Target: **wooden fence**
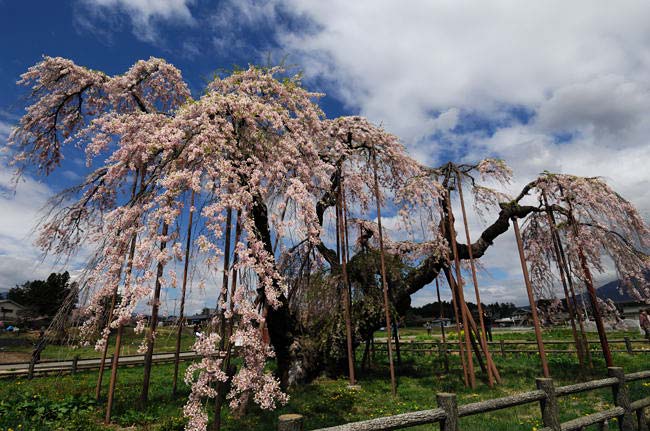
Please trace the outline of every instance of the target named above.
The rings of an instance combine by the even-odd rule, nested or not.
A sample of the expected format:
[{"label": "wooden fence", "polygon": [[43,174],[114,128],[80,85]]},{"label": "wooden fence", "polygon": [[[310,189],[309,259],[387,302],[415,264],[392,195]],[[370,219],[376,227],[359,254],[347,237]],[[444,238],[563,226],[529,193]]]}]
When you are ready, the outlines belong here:
[{"label": "wooden fence", "polygon": [[[529,353],[537,350],[537,342],[525,340],[501,340],[499,341],[488,342],[491,352],[505,354]],[[650,348],[646,349],[640,349],[635,345],[642,344],[650,347],[650,343],[645,339],[632,339],[627,336],[622,339],[613,339],[609,341],[613,353],[626,353],[630,354],[643,353],[650,353]],[[443,341],[400,341],[400,352],[422,352],[426,353],[439,352],[444,352],[445,348]],[[577,354],[574,340],[545,340],[544,345],[551,348],[546,349],[546,353],[565,354]],[[446,351],[449,353],[458,353],[458,344],[456,340],[447,340],[446,345]],[[374,352],[381,353],[386,352],[387,346],[386,342],[374,342]],[[590,350],[596,352],[600,351],[600,345],[598,340],[587,340]],[[523,348],[517,349],[518,346],[528,346],[532,347],[528,349]],[[571,348],[554,348],[558,346],[571,346]],[[592,344],[597,349],[591,349]],[[392,349],[396,350],[394,344]]]},{"label": "wooden fence", "polygon": [[[56,373],[74,373],[84,370],[100,369],[101,358],[94,358],[80,359],[78,356],[71,359],[63,360],[42,360],[35,364],[29,362],[11,363],[6,363],[0,364],[0,377],[15,377],[25,375],[29,376]],[[125,355],[120,357],[118,365],[121,367],[128,367],[140,365],[144,363],[144,355]],[[174,362],[174,352],[165,352],[163,353],[155,353],[152,358],[152,362],[158,364]],[[202,357],[191,350],[184,352],[180,352],[179,359],[182,361],[193,360]],[[112,356],[106,357],[106,366],[110,368],[112,361]]]},{"label": "wooden fence", "polygon": [[[609,420],[617,418],[620,431],[649,430],[643,410],[650,406],[650,396],[634,401],[630,399],[628,383],[643,380],[650,380],[650,370],[628,374],[624,374],[621,367],[609,367],[608,378],[565,386],[555,387],[552,378],[536,378],[537,390],[469,404],[458,405],[456,395],[449,393],[440,393],[436,395],[438,407],[434,409],[414,412],[373,419],[320,429],[313,431],[382,431],[393,430],[428,424],[439,424],[441,431],[460,431],[459,419],[463,417],[471,416],[536,402],[539,404],[543,425],[538,431],[561,431],[582,430],[591,425],[598,425],[600,430],[609,430]],[[560,422],[560,410],[558,404],[558,398],[578,393],[596,390],[603,388],[612,388],[615,407],[565,422]],[[279,418],[278,431],[303,431],[303,417],[299,415],[284,415]]]}]

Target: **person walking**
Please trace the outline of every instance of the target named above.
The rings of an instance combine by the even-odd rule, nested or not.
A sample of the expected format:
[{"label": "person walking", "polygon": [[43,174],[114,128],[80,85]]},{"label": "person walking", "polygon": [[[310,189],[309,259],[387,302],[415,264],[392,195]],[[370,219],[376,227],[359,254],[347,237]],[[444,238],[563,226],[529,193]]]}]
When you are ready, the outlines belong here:
[{"label": "person walking", "polygon": [[491,317],[488,313],[484,311],[483,314],[483,320],[485,328],[486,335],[486,339],[490,342],[494,341],[493,340],[492,333],[492,326],[493,322]]},{"label": "person walking", "polygon": [[639,317],[639,321],[641,328],[645,333],[645,338],[650,341],[650,317],[647,310],[642,310],[640,313]]}]

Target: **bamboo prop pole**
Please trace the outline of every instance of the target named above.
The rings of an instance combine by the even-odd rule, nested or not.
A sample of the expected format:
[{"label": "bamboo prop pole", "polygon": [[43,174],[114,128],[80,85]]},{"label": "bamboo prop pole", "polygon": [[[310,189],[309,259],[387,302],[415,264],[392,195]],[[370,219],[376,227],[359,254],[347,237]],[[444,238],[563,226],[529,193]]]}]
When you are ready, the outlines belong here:
[{"label": "bamboo prop pole", "polygon": [[[101,397],[101,388],[105,369],[109,343],[108,335],[106,341],[103,347],[102,354],[96,387],[95,395],[96,401],[99,401]],[[109,337],[110,335],[110,325],[112,321],[118,293],[119,281],[121,274],[113,290],[111,298],[111,303],[107,321],[107,325],[109,329]],[[131,192],[131,199],[134,199],[136,192],[139,174],[139,170],[135,171],[134,180]]]},{"label": "bamboo prop pole", "polygon": [[383,296],[385,312],[385,319],[387,335],[387,343],[392,392],[393,396],[397,395],[396,381],[392,350],[391,335],[391,319],[389,305],[388,287],[386,279],[386,274],[383,237],[381,218],[381,206],[377,168],[376,152],[373,146],[372,154],[374,181],[374,192],[376,200],[380,253],[381,274],[383,290]]},{"label": "bamboo prop pole", "polygon": [[486,362],[488,362],[487,372],[488,376],[488,383],[489,387],[493,387],[494,383],[494,378],[490,364],[491,360],[490,355],[488,355],[489,348],[487,342],[483,313],[483,309],[479,290],[475,264],[473,256],[472,244],[468,225],[463,193],[460,173],[457,170],[456,176],[461,208],[468,251],[473,282],[479,315],[479,321],[481,330],[479,335],[479,339],[483,351],[486,357]]},{"label": "bamboo prop pole", "polygon": [[456,235],[454,227],[454,219],[451,204],[451,194],[448,190],[447,197],[448,225],[449,231],[449,236],[451,240],[452,250],[454,257],[457,286],[458,301],[461,313],[465,338],[465,343],[467,359],[467,368],[470,388],[475,388],[476,386],[474,366],[471,350],[471,344],[470,335],[468,329],[468,320],[466,310],[464,306],[465,303],[463,289],[463,284],[461,272],[460,261],[457,248]]},{"label": "bamboo prop pole", "polygon": [[[448,261],[448,265],[443,268],[452,294],[452,308],[454,315],[454,320],[456,328],[457,337],[459,348],[459,355],[461,359],[462,370],[463,370],[464,383],[465,387],[469,386],[469,378],[461,333],[460,324],[460,310],[456,298],[455,292],[456,286],[451,284],[452,277],[450,268],[450,264]],[[446,227],[444,221],[443,209],[441,204],[441,221],[440,226],[443,237],[446,237]]]},{"label": "bamboo prop pole", "polygon": [[[349,249],[350,251],[349,242],[348,219],[348,213],[347,202],[345,190],[343,187],[342,191],[343,195],[343,208],[342,206],[343,212],[343,217],[344,235],[345,239],[344,243],[346,259],[346,264],[349,259]],[[348,276],[347,281],[348,279],[348,292],[350,304],[352,304],[352,286]]]},{"label": "bamboo prop pole", "polygon": [[[492,356],[489,350],[484,353],[490,357],[489,365],[491,369],[496,382],[501,385],[502,380],[499,372],[495,364]],[[477,325],[472,316],[467,304],[464,304],[465,309],[468,316],[469,326],[474,332],[474,333],[478,333]],[[452,285],[457,286],[457,284],[451,272],[447,273],[448,282]],[[477,353],[477,358],[480,358],[480,354],[478,353],[478,349],[474,348]],[[457,289],[457,287],[454,288]]]},{"label": "bamboo prop pole", "polygon": [[579,362],[581,369],[584,367],[584,345],[577,331],[575,319],[575,309],[571,301],[563,265],[562,266],[559,247],[559,236],[557,230],[555,217],[548,206],[548,201],[545,193],[543,191],[542,195],[544,204],[547,209],[546,211],[552,238],[554,252],[556,263],[558,267],[569,314],[573,337],[576,344],[576,349]]},{"label": "bamboo prop pole", "polygon": [[217,307],[220,321],[219,334],[220,339],[219,344],[220,350],[223,350],[225,343],[226,319],[225,314],[229,283],[231,238],[232,224],[232,208],[229,207],[226,212],[226,220],[225,224],[226,228],[224,248],[223,275],[221,291],[218,300]]},{"label": "bamboo prop pole", "polygon": [[174,361],[174,372],[172,390],[172,394],[175,398],[177,394],[177,384],[180,360],[181,340],[184,323],[184,311],[186,292],[190,256],[192,231],[195,197],[195,191],[193,189],[190,197],[190,208],[187,232],[185,256],[184,268],[181,295],[181,299],[179,312]]},{"label": "bamboo prop pole", "polygon": [[437,298],[439,305],[439,314],[441,331],[441,335],[443,343],[446,343],[446,337],[443,319],[444,317],[444,311],[443,306],[441,301],[439,283],[438,277],[436,277],[435,282],[436,288]]},{"label": "bamboo prop pole", "polygon": [[350,281],[348,277],[347,268],[347,241],[343,212],[344,206],[343,201],[344,197],[343,192],[343,181],[341,178],[339,190],[337,197],[337,209],[338,215],[337,219],[339,223],[338,227],[341,245],[340,261],[342,269],[342,274],[344,287],[343,292],[345,320],[346,326],[347,350],[348,357],[349,379],[351,386],[356,385],[354,357],[351,315]]},{"label": "bamboo prop pole", "polygon": [[111,298],[111,303],[109,312],[107,320],[107,326],[109,329],[109,333],[106,340],[102,350],[102,356],[101,358],[99,372],[96,385],[95,396],[96,401],[99,402],[101,397],[101,389],[105,368],[109,342],[110,332],[110,327],[113,317],[114,310],[116,303],[118,291],[119,281],[115,286]]},{"label": "bamboo prop pole", "polygon": [[[149,330],[147,334],[147,348],[144,359],[143,384],[140,399],[141,404],[144,405],[148,402],[148,396],[151,372],[153,353],[156,333],[158,322],[158,314],[160,302],[161,284],[160,280],[163,276],[164,264],[159,261],[157,265],[157,270],[155,284],[151,318]],[[167,247],[168,224],[163,221],[161,234],[164,239],[160,242],[160,251],[163,252]]]},{"label": "bamboo prop pole", "polygon": [[[233,317],[234,305],[234,298],[238,283],[236,263],[237,265],[237,254],[234,253],[232,267],[232,277],[230,295],[228,308],[230,317],[228,323],[225,327],[226,332],[224,336],[226,340],[225,346],[222,351],[225,349],[225,357],[222,364],[222,369],[228,376],[229,374],[232,346],[232,337],[234,321]],[[226,386],[224,382],[217,382],[217,391],[215,399],[215,419],[211,429],[214,431],[219,431],[221,423],[221,414],[224,398],[224,390]],[[235,247],[239,243],[241,236],[241,211],[238,211],[235,225]],[[226,295],[227,293],[227,285],[226,287]]]},{"label": "bamboo prop pole", "polygon": [[444,314],[443,306],[441,301],[439,283],[438,277],[436,277],[435,281],[437,297],[439,305],[439,315],[440,323],[441,335],[443,346],[443,353],[444,369],[447,374],[449,370],[448,349],[447,348],[446,338],[444,324],[443,320]]},{"label": "bamboo prop pole", "polygon": [[[114,394],[117,381],[117,376],[121,346],[121,341],[123,333],[124,325],[120,322],[118,325],[113,356],[111,363],[111,372],[107,397],[107,402],[104,423],[109,425],[111,421],[112,408],[114,399]],[[131,240],[128,258],[124,284],[126,290],[130,284],[132,275],[133,263],[137,238],[137,234],[134,233]],[[139,192],[142,193],[145,187],[144,182],[146,170],[141,168],[140,173],[140,183]]]},{"label": "bamboo prop pole", "polygon": [[464,345],[462,338],[460,326],[460,317],[461,313],[457,298],[455,283],[451,284],[452,276],[450,266],[446,266],[444,270],[452,295],[452,308],[454,312],[454,317],[456,328],[457,337],[459,349],[458,351],[461,359],[462,371],[463,369],[464,385],[469,387],[469,377],[466,360]]},{"label": "bamboo prop pole", "polygon": [[600,311],[600,308],[597,301],[597,297],[593,283],[593,279],[582,248],[578,243],[578,255],[583,273],[585,277],[585,281],[591,302],[592,306],[592,313],[598,330],[599,338],[607,367],[613,367],[614,365],[609,344]]},{"label": "bamboo prop pole", "polygon": [[530,305],[538,348],[544,377],[549,379],[550,375],[547,360],[538,317],[536,305],[531,285],[527,266],[524,254],[523,244],[518,222],[516,217],[513,217],[512,220],[517,243],[524,280]]},{"label": "bamboo prop pole", "polygon": [[[560,254],[563,269],[565,273],[577,318],[581,334],[583,350],[585,354],[589,367],[593,369],[593,364],[590,350],[583,321],[583,315],[579,308],[578,301],[575,292],[573,280],[569,263],[568,263],[560,237],[556,230],[557,243]],[[583,310],[584,308],[584,301],[583,303]]]},{"label": "bamboo prop pole", "polygon": [[[581,244],[578,241],[576,245],[579,260],[584,277],[584,281],[587,289],[592,307],[592,312],[597,328],[601,346],[607,367],[613,367],[614,365],[610,348],[599,307],[597,295],[594,288],[592,275],[585,257]],[[570,210],[570,223],[574,231],[574,235],[578,238],[579,233],[574,218],[573,220],[572,210]]]},{"label": "bamboo prop pole", "polygon": [[[579,260],[592,307],[592,312],[597,328],[600,342],[607,367],[613,367],[614,365],[611,352],[599,307],[597,295],[593,283],[593,278],[581,245],[579,241],[575,241]],[[579,232],[577,223],[574,217],[571,201],[567,199],[569,210],[569,223],[572,228],[575,238],[579,239]]]}]

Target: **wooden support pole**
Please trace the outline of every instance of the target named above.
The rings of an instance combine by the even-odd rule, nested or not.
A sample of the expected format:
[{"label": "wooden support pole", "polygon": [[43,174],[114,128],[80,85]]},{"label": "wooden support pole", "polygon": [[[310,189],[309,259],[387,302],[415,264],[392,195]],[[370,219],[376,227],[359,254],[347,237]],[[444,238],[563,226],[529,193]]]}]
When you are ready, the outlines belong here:
[{"label": "wooden support pole", "polygon": [[452,283],[453,277],[449,267],[445,267],[444,270],[452,295],[452,308],[454,312],[454,317],[456,328],[457,338],[459,349],[459,354],[461,361],[465,386],[469,386],[469,376],[467,370],[466,357],[464,353],[464,345],[463,338],[461,334],[460,323],[460,309],[458,303],[456,292],[456,287],[455,283]]},{"label": "wooden support pole", "polygon": [[479,315],[479,321],[481,330],[479,336],[482,349],[486,356],[488,380],[489,387],[493,387],[494,383],[494,377],[492,372],[491,359],[490,355],[488,354],[489,348],[487,343],[485,326],[483,314],[483,309],[478,284],[476,269],[473,254],[472,245],[467,218],[463,194],[461,176],[457,170],[456,175],[456,179],[460,202],[468,251],[473,282]]},{"label": "wooden support pole", "polygon": [[388,286],[386,278],[386,274],[383,236],[381,220],[381,204],[377,169],[376,151],[373,146],[372,153],[374,184],[374,191],[377,209],[378,231],[380,250],[380,266],[383,290],[383,295],[385,314],[385,321],[387,333],[387,343],[392,392],[393,396],[397,395],[396,379],[393,361],[391,338],[391,327],[390,304],[388,292]]},{"label": "wooden support pole", "polygon": [[343,295],[346,330],[347,347],[349,378],[350,385],[356,385],[354,357],[351,309],[351,287],[349,277],[347,271],[347,242],[344,212],[344,203],[343,178],[339,183],[339,191],[337,197],[337,211],[339,215],[337,218],[339,224],[338,227],[341,246],[340,261],[342,270],[343,286],[344,284]]},{"label": "wooden support pole", "polygon": [[[489,364],[492,369],[492,373],[497,383],[501,384],[501,377],[492,357],[492,353],[488,350],[485,351],[486,356],[489,356],[490,358]],[[467,315],[469,319],[469,328],[473,330],[474,332],[478,332],[475,321],[466,304],[464,304]],[[448,275],[449,284],[455,286],[456,291],[458,288],[458,284],[450,272]],[[479,355],[477,351],[477,358]],[[483,366],[480,367],[483,368]]]},{"label": "wooden support pole", "polygon": [[[451,298],[452,308],[454,315],[454,321],[456,328],[457,337],[464,381],[465,386],[469,386],[469,378],[463,344],[460,326],[460,310],[455,292],[456,290],[455,283],[452,284],[453,277],[451,273],[450,264],[449,264],[443,268],[444,273],[449,285],[452,296]],[[440,205],[440,212],[441,219],[440,228],[442,236],[446,238],[446,230],[447,228],[444,222],[445,219],[444,214],[444,201],[441,200]]]},{"label": "wooden support pole", "polygon": [[614,365],[602,318],[598,301],[593,282],[592,276],[580,244],[578,243],[577,245],[579,261],[584,275],[584,279],[590,299],[592,307],[592,312],[598,331],[599,338],[606,364],[609,368]]},{"label": "wooden support pole", "polygon": [[225,233],[224,252],[222,285],[219,297],[217,303],[217,307],[219,318],[219,338],[220,336],[219,346],[220,350],[223,350],[225,345],[226,321],[225,312],[228,295],[230,264],[231,234],[232,232],[232,208],[229,207],[226,211]]},{"label": "wooden support pole", "polygon": [[456,235],[454,227],[454,218],[451,203],[451,193],[447,192],[447,204],[448,220],[449,236],[451,240],[452,251],[454,257],[457,285],[457,292],[459,305],[463,324],[465,343],[465,352],[467,356],[467,369],[469,384],[470,388],[475,388],[476,386],[474,367],[471,349],[471,343],[468,329],[468,319],[466,310],[464,297],[462,276],[461,271],[460,260],[457,247],[456,239]]},{"label": "wooden support pole", "polygon": [[[221,340],[225,339],[226,343],[221,349],[226,355],[222,365],[222,371],[229,375],[232,347],[232,336],[234,325],[233,313],[234,309],[234,297],[237,287],[238,280],[237,275],[237,270],[235,266],[237,262],[237,255],[233,255],[232,270],[232,275],[229,305],[228,308],[230,316],[227,323],[224,327],[225,332]],[[211,426],[211,430],[216,431],[220,430],[221,420],[221,412],[224,399],[225,383],[219,382],[217,385],[217,393],[215,399],[215,420]],[[235,226],[235,248],[241,237],[241,211],[238,211]],[[222,319],[225,323],[225,309],[223,309]],[[227,229],[231,230],[231,222],[227,222]],[[226,285],[226,300],[228,295],[228,285]],[[224,271],[228,270],[224,262]]]},{"label": "wooden support pole", "polygon": [[184,310],[188,275],[190,256],[191,246],[192,228],[194,211],[195,195],[195,191],[192,190],[190,198],[190,204],[189,215],[186,238],[186,245],[185,256],[181,294],[181,298],[178,318],[174,362],[174,371],[172,389],[172,394],[175,398],[177,394],[177,385],[180,359],[181,341],[184,322]]},{"label": "wooden support pole", "polygon": [[441,335],[443,343],[446,343],[446,337],[444,324],[443,320],[444,316],[444,311],[440,295],[439,281],[437,276],[435,280],[435,281],[437,297],[439,305],[439,315],[440,323]]},{"label": "wooden support pole", "polygon": [[[121,343],[124,327],[123,323],[118,323],[115,341],[115,345],[111,365],[111,372],[107,397],[107,402],[104,423],[108,425],[111,421],[112,408],[114,399],[114,394],[117,381],[117,377],[120,353],[121,351]],[[135,233],[132,235],[125,275],[124,287],[126,293],[131,281],[134,257],[137,238],[137,234]],[[144,191],[144,183],[145,171],[143,168],[140,172],[140,192]]]},{"label": "wooden support pole", "polygon": [[[144,359],[143,382],[140,398],[140,404],[145,405],[148,401],[148,397],[151,373],[153,353],[158,322],[158,315],[160,303],[161,283],[161,279],[163,275],[164,265],[160,260],[157,265],[157,269],[152,307],[152,312],[149,329],[147,333],[147,348]],[[163,252],[167,247],[168,224],[163,221],[161,234],[163,238],[160,244],[160,251]]]},{"label": "wooden support pole", "polygon": [[[225,352],[226,356],[222,364],[222,370],[227,374],[229,373],[231,349],[232,317],[232,312],[234,309],[234,304],[233,299],[237,284],[237,279],[235,266],[236,260],[236,254],[233,258],[232,271],[232,286],[230,286],[230,255],[232,223],[232,209],[228,207],[226,219],[226,232],[223,269],[224,272],[221,293],[217,306],[220,310],[220,350]],[[225,382],[217,382],[217,389],[215,399],[215,417],[210,429],[214,431],[220,430],[221,422],[221,412],[224,400]],[[235,239],[235,247],[239,241],[241,232],[240,219],[240,211],[237,215]],[[226,323],[226,303],[230,295],[230,300],[229,309],[231,317]],[[232,287],[228,295],[228,287]]]},{"label": "wooden support pole", "polygon": [[564,269],[565,269],[561,262],[559,239],[559,235],[557,231],[555,218],[551,210],[548,206],[546,194],[542,192],[543,201],[548,210],[546,211],[551,234],[556,263],[557,264],[568,310],[569,314],[573,337],[576,344],[576,349],[581,371],[584,366],[584,346],[577,332],[576,324],[575,320],[576,312],[571,300],[568,288],[567,280]]},{"label": "wooden support pole", "polygon": [[[112,321],[117,299],[119,285],[121,274],[120,274],[112,292],[110,309],[107,320],[107,328],[109,331],[107,338],[102,350],[102,356],[96,386],[95,397],[96,401],[99,401],[101,397],[101,388],[105,369],[109,343],[110,334],[110,326]],[[139,169],[135,170],[134,180],[131,191],[131,200],[135,198],[139,175]]]},{"label": "wooden support pole", "polygon": [[[592,312],[597,328],[600,342],[607,367],[613,367],[614,365],[601,314],[596,293],[593,284],[593,279],[581,245],[579,241],[579,231],[577,222],[574,217],[572,204],[570,199],[566,199],[569,209],[569,223],[573,231],[574,236],[576,240],[576,246],[578,255],[578,259],[583,273],[585,285],[586,285],[592,307]],[[561,190],[564,198],[563,190]]]},{"label": "wooden support pole", "polygon": [[557,229],[555,229],[556,245],[557,243],[562,268],[566,277],[566,279],[576,315],[582,341],[583,350],[585,354],[585,357],[590,368],[593,368],[591,354],[584,326],[582,314],[579,309],[572,276],[568,260],[564,251],[564,248]]},{"label": "wooden support pole", "polygon": [[518,248],[523,275],[529,301],[531,307],[531,311],[540,358],[543,374],[546,378],[550,377],[548,365],[538,317],[536,305],[531,285],[527,266],[524,253],[523,244],[518,222],[516,217],[512,217],[512,221]]},{"label": "wooden support pole", "polygon": [[439,305],[439,314],[441,334],[442,340],[442,344],[445,350],[441,352],[444,356],[440,358],[444,359],[443,360],[445,373],[449,373],[449,364],[448,351],[446,339],[445,329],[443,319],[444,315],[444,311],[440,295],[439,281],[437,276],[435,280],[437,297]]}]

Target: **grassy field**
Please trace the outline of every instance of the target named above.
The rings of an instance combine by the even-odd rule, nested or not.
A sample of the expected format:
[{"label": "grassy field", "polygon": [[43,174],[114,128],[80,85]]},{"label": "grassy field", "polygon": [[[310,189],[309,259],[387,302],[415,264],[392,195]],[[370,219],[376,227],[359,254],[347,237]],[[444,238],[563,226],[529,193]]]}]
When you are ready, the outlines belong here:
[{"label": "grassy field", "polygon": [[[23,345],[13,345],[0,349],[0,362],[16,362],[20,360],[29,360],[38,335],[37,331],[15,333],[0,333],[0,346],[4,345],[2,340],[13,341],[22,341]],[[77,355],[83,359],[101,357],[101,352],[96,351],[93,346],[80,347],[65,345],[48,344],[41,354],[41,360],[61,360],[70,359]],[[171,352],[175,351],[176,329],[172,327],[160,327],[157,332],[155,347],[155,352]],[[122,355],[136,355],[144,335],[134,333],[132,328],[126,327],[122,339]],[[189,350],[195,339],[190,328],[185,328],[181,341],[181,350]],[[109,339],[109,356],[114,350],[115,334],[112,334]]]},{"label": "grassy field", "polygon": [[[473,390],[463,387],[458,358],[452,358],[451,373],[443,374],[439,359],[434,355],[404,353],[402,357],[402,365],[398,367],[399,385],[397,398],[391,399],[387,365],[384,358],[378,354],[371,370],[359,371],[360,390],[349,390],[345,379],[320,378],[310,384],[292,389],[290,404],[274,412],[265,412],[253,407],[243,419],[233,419],[227,411],[223,412],[224,430],[275,430],[278,414],[291,412],[306,415],[306,430],[354,421],[435,407],[435,393],[444,391],[457,393],[461,404],[532,390],[535,386],[534,379],[539,373],[539,361],[535,354],[495,356],[495,360],[504,380],[503,385],[490,389],[479,372],[477,389]],[[101,429],[102,405],[96,405],[90,397],[94,391],[96,371],[69,376],[45,377],[29,381],[21,379],[0,381],[0,430],[36,429],[88,430]],[[141,411],[136,404],[141,382],[142,367],[127,368],[120,371],[115,410],[115,429],[122,427],[146,430],[179,430],[183,428],[182,408],[188,389],[183,384],[181,396],[177,399],[170,398],[172,365],[155,365],[152,380],[150,405]],[[532,430],[541,426],[539,405],[531,404],[460,420],[462,430],[481,430],[489,427],[491,431]],[[602,377],[607,375],[602,357],[594,357],[594,369],[579,368],[575,357],[568,355],[550,355],[549,362],[552,374],[558,385]],[[563,421],[610,407],[613,402],[610,390],[600,390],[560,399]],[[627,372],[650,369],[650,355],[614,354],[615,362]],[[650,383],[636,383],[631,388],[633,400],[650,394]],[[551,340],[566,335],[566,331],[544,334]],[[420,426],[414,430],[437,430],[439,426]],[[524,334],[517,334],[517,339],[524,339]]]}]

